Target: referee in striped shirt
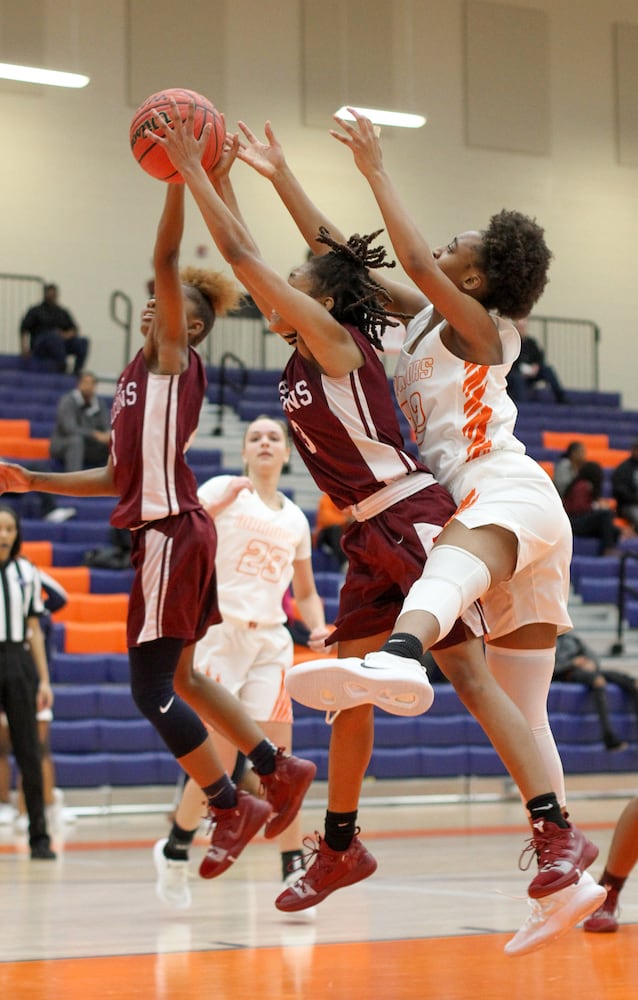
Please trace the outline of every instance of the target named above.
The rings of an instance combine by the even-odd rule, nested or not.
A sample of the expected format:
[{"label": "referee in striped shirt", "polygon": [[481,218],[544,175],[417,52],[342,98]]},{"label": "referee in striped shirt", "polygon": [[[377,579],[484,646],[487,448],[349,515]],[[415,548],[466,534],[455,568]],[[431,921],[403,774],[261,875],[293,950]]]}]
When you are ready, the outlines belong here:
[{"label": "referee in striped shirt", "polygon": [[21,536],[18,516],[10,506],[0,503],[0,702],[7,718],[14,755],[22,776],[22,785],[29,818],[29,842],[32,859],[53,860],[56,856],[51,847],[46,825],[40,745],[35,712],[52,706],[53,701],[43,636],[39,620],[44,611],[39,571],[31,562],[19,555]]}]

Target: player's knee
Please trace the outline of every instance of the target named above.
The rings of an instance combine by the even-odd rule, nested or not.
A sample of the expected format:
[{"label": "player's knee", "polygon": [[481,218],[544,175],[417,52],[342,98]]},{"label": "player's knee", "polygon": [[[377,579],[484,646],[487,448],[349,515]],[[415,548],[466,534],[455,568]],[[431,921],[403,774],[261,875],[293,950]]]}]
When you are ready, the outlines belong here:
[{"label": "player's knee", "polygon": [[442,544],[435,546],[429,556],[422,577],[413,584],[403,605],[402,613],[419,610],[432,614],[439,621],[440,631],[437,641],[445,637],[466,609],[487,592],[491,583],[490,573],[485,563],[475,555],[457,546]]}]

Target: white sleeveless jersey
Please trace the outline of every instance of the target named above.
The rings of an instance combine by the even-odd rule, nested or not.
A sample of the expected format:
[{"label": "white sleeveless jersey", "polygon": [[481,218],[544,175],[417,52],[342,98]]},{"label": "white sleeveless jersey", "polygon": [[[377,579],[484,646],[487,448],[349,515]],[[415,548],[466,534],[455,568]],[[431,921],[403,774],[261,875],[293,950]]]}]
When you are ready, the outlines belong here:
[{"label": "white sleeveless jersey", "polygon": [[398,358],[394,381],[397,400],[414,431],[420,454],[440,483],[449,488],[453,478],[466,463],[494,452],[503,451],[525,454],[525,446],[513,436],[518,411],[506,391],[506,377],[520,350],[520,336],[513,326],[500,332],[503,349],[503,363],[498,365],[482,365],[462,360],[451,353],[443,344],[440,336],[445,320],[419,339],[432,317],[433,307],[430,303],[409,322],[405,342]]},{"label": "white sleeveless jersey", "polygon": [[[218,539],[216,562],[218,601],[223,618],[268,625],[282,623],[287,619],[282,606],[283,597],[292,579],[294,561],[311,558],[311,536],[308,520],[300,508],[281,493],[282,508],[274,510],[264,504],[256,493],[243,488],[232,503],[214,518]],[[224,475],[211,478],[199,488],[198,495],[204,507],[219,500],[234,477]]]}]

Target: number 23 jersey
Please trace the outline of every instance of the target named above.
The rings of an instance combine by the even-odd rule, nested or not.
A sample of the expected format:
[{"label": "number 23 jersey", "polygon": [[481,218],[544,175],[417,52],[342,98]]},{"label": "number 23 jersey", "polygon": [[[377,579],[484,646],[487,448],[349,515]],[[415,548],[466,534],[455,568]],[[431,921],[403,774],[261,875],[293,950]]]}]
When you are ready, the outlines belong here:
[{"label": "number 23 jersey", "polygon": [[[265,625],[278,624],[287,620],[282,606],[283,596],[293,578],[293,562],[311,557],[311,538],[308,520],[301,509],[282,494],[277,493],[283,505],[276,510],[264,504],[256,492],[243,488],[232,503],[214,517],[218,542],[216,560],[218,599],[222,616]],[[216,476],[199,487],[198,496],[205,507],[220,500],[233,476]]]}]

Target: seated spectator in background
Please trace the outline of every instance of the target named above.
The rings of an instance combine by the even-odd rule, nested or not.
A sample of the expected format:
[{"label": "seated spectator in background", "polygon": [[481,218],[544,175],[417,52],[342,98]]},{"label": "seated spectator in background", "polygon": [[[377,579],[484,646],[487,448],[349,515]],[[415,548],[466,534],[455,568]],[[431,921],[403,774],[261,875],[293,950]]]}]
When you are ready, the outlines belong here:
[{"label": "seated spectator in background", "polygon": [[96,394],[97,380],[92,372],[84,372],[79,375],[76,388],[61,397],[58,404],[56,424],[51,437],[50,450],[51,457],[63,461],[65,472],[79,471],[84,468],[100,467],[106,465],[109,453],[110,415],[106,403]]},{"label": "seated spectator in background", "polygon": [[347,565],[347,561],[341,545],[341,537],[344,529],[353,520],[349,510],[340,510],[327,495],[323,493],[318,504],[315,527],[313,533],[313,544],[315,548],[330,553],[338,561],[340,569],[345,572]]},{"label": "seated spectator in background", "polygon": [[612,494],[616,502],[617,507],[616,511],[618,516],[628,521],[634,531],[638,531],[638,439],[632,443],[630,456],[616,467],[612,475]]},{"label": "seated spectator in background", "polygon": [[598,462],[585,462],[576,476],[568,487],[563,498],[563,504],[571,522],[573,534],[578,537],[588,537],[600,539],[601,555],[616,554],[616,545],[620,533],[614,522],[614,512],[601,498],[602,493],[603,469]]},{"label": "seated spectator in background", "polygon": [[516,320],[516,326],[521,336],[521,351],[507,377],[508,393],[515,402],[523,402],[529,399],[531,390],[538,382],[544,382],[551,390],[557,403],[564,404],[568,402],[565,392],[554,369],[545,362],[545,355],[543,350],[533,337],[527,334],[527,319]]},{"label": "seated spectator in background", "polygon": [[554,483],[561,497],[564,497],[566,490],[577,475],[585,461],[585,447],[583,443],[579,441],[571,441],[562,457],[557,461],[554,471]]},{"label": "seated spectator in background", "polygon": [[22,356],[50,360],[58,372],[67,372],[67,357],[75,356],[74,373],[79,374],[84,367],[89,348],[89,338],[80,336],[76,323],[70,312],[58,304],[58,285],[48,283],[44,288],[44,297],[41,303],[30,308],[22,320],[20,327]]},{"label": "seated spectator in background", "polygon": [[113,569],[127,569],[131,567],[131,550],[132,546],[131,533],[128,529],[111,527],[109,534],[111,544],[98,548],[89,550],[85,553],[84,564],[90,567]]},{"label": "seated spectator in background", "polygon": [[581,683],[590,689],[601,725],[604,744],[607,750],[623,750],[629,745],[615,733],[611,720],[607,698],[607,682],[614,683],[629,695],[633,709],[638,719],[638,679],[619,671],[602,668],[596,655],[582,640],[573,630],[557,637],[555,664],[553,679],[573,683]]}]

